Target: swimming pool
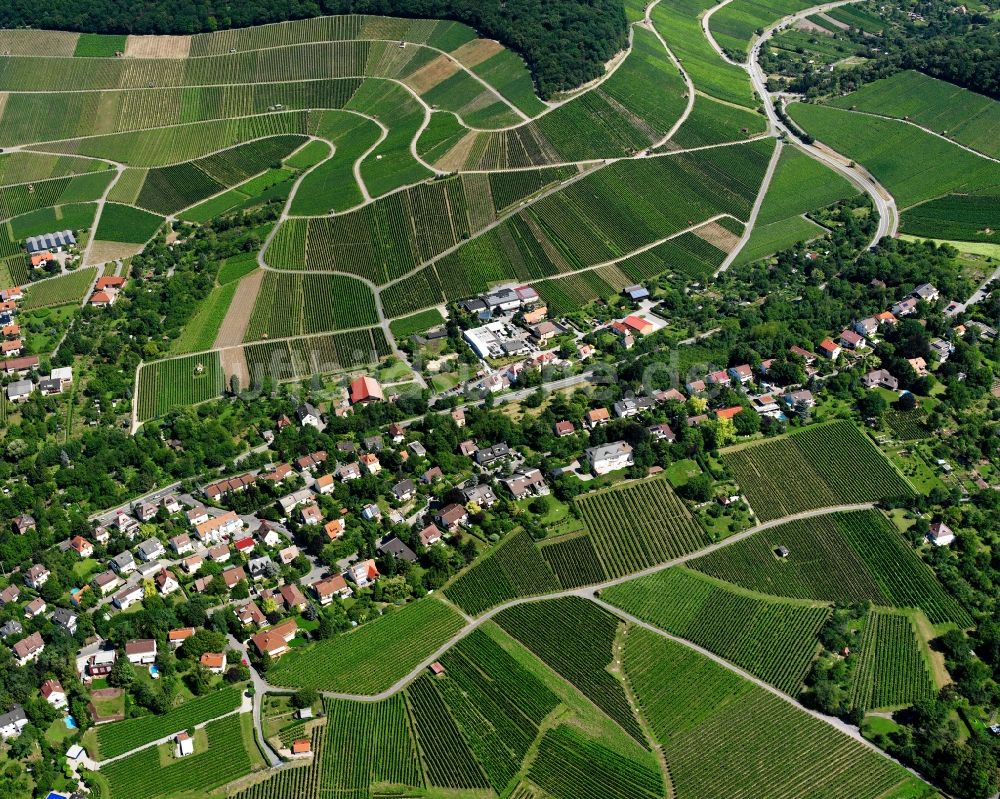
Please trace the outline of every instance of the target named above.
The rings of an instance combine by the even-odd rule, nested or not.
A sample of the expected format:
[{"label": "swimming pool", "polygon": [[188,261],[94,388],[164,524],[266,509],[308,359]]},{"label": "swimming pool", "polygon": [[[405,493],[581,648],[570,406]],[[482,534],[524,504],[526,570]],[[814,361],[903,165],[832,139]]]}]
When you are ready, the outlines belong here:
[{"label": "swimming pool", "polygon": [[64,722],[67,729],[74,730],[78,728],[78,726],[73,716],[69,715],[64,718]]},{"label": "swimming pool", "polygon": [[154,664],[149,666],[149,673],[153,679],[158,679],[159,675],[158,667]]}]

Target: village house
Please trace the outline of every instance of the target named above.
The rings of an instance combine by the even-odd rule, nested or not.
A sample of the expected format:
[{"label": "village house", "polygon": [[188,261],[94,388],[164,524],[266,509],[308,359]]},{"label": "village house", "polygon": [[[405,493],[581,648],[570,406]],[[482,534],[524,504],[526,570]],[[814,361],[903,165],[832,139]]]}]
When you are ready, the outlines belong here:
[{"label": "village house", "polygon": [[298,629],[295,619],[287,619],[278,624],[262,631],[251,637],[251,640],[261,655],[265,655],[271,658],[277,658],[289,650],[289,642],[297,635]]},{"label": "village house", "polygon": [[598,476],[629,467],[633,464],[632,447],[626,442],[620,441],[587,448],[583,454],[593,473]]},{"label": "village house", "polygon": [[421,478],[421,482],[428,485],[433,483],[438,480],[443,479],[444,475],[440,467],[434,466],[425,471]]},{"label": "village house", "polygon": [[7,387],[7,399],[11,402],[21,402],[26,401],[34,390],[34,383],[29,379],[11,382]]},{"label": "village house", "polygon": [[35,632],[13,645],[13,652],[19,666],[24,666],[38,658],[45,646],[44,640],[39,632]]},{"label": "village house", "polygon": [[323,519],[323,514],[316,503],[311,503],[299,509],[304,525],[317,525],[322,523]]},{"label": "village house", "polygon": [[607,424],[610,420],[610,414],[607,408],[598,408],[587,411],[584,417],[584,426],[592,430],[600,426]]},{"label": "village house", "polygon": [[286,584],[281,586],[278,590],[285,608],[290,612],[302,612],[308,604],[308,600],[296,584]]},{"label": "village house", "polygon": [[898,379],[885,369],[871,370],[860,378],[862,385],[869,389],[879,387],[894,391],[898,389]]},{"label": "village house", "polygon": [[921,357],[906,359],[918,377],[925,377],[929,375],[929,369],[928,371],[926,360]]},{"label": "village house", "polygon": [[407,502],[415,496],[416,488],[414,481],[410,479],[405,479],[398,482],[392,486],[391,491],[395,499],[399,502]]},{"label": "village house", "polygon": [[144,592],[141,584],[134,584],[127,586],[114,595],[113,600],[113,604],[119,609],[124,611],[136,603],[142,601],[144,597]]},{"label": "village house", "polygon": [[22,705],[14,705],[12,709],[0,715],[0,738],[7,740],[19,736],[21,732],[29,723]]},{"label": "village house", "polygon": [[368,521],[377,521],[381,519],[382,515],[381,510],[377,504],[371,503],[366,505],[362,509],[362,517]]},{"label": "village house", "polygon": [[125,646],[125,654],[130,663],[134,665],[148,665],[154,663],[157,655],[157,645],[155,639],[134,639],[127,642]]},{"label": "village house", "polygon": [[339,539],[345,534],[346,528],[346,521],[342,518],[338,518],[327,522],[324,526],[324,530],[327,536],[331,541]]},{"label": "village house", "polygon": [[314,496],[312,491],[307,488],[304,488],[280,498],[278,503],[286,517],[290,516],[295,509],[301,506],[312,503]]},{"label": "village house", "polygon": [[462,495],[467,503],[474,503],[481,508],[490,508],[496,503],[497,497],[490,486],[483,484],[468,487],[462,490]]},{"label": "village house", "polygon": [[636,416],[645,411],[652,409],[656,403],[651,397],[626,397],[614,403],[613,407],[616,417],[621,418],[628,418]]},{"label": "village house", "polygon": [[492,467],[500,461],[511,456],[511,451],[506,443],[501,442],[488,447],[478,449],[475,453],[474,458],[477,464],[482,467]]},{"label": "village house", "polygon": [[241,566],[233,566],[223,571],[221,576],[228,590],[232,590],[237,584],[247,579],[246,573]]},{"label": "village house", "polygon": [[40,691],[43,698],[53,707],[57,709],[67,708],[68,702],[66,694],[60,682],[54,679],[49,679],[42,683]]},{"label": "village house", "polygon": [[419,540],[424,547],[429,547],[441,541],[443,535],[440,529],[435,524],[430,524],[419,532]]},{"label": "village house", "polygon": [[69,610],[62,608],[56,608],[51,617],[51,621],[56,625],[64,629],[71,634],[75,634],[77,626],[77,616]]},{"label": "village house", "polygon": [[372,453],[366,453],[360,456],[360,462],[364,469],[368,474],[373,476],[378,474],[381,470],[381,465],[377,456]]},{"label": "village house", "polygon": [[198,572],[204,563],[204,557],[199,554],[192,555],[184,559],[181,564],[182,570],[188,575],[192,575]]},{"label": "village house", "polygon": [[31,619],[41,616],[45,611],[47,606],[44,600],[40,597],[36,597],[24,606],[24,610],[26,618]]},{"label": "village house", "polygon": [[89,558],[93,555],[94,549],[92,544],[81,536],[77,535],[70,538],[70,548],[74,550],[80,558],[84,559]]},{"label": "village house", "polygon": [[210,516],[207,508],[203,506],[199,506],[189,510],[185,513],[188,522],[192,527],[196,527],[201,524],[209,520]]},{"label": "village house", "polygon": [[343,482],[345,482],[356,479],[360,479],[361,475],[360,465],[356,462],[350,462],[338,466],[337,473],[337,477]]},{"label": "village house", "polygon": [[265,578],[271,572],[277,573],[277,569],[269,557],[264,556],[250,559],[247,563],[247,567],[251,577],[257,580]]},{"label": "village house", "polygon": [[555,423],[554,428],[554,432],[557,437],[565,437],[574,434],[575,428],[571,421],[566,420],[562,420]]},{"label": "village house", "polygon": [[466,457],[472,457],[478,449],[477,444],[471,440],[466,440],[459,443],[459,450],[460,454]]},{"label": "village house", "polygon": [[532,468],[515,472],[508,477],[500,478],[500,482],[504,484],[515,500],[520,500],[532,495],[537,496],[547,495],[549,491],[541,471],[536,468]]},{"label": "village house", "polygon": [[169,630],[168,633],[168,642],[172,649],[177,649],[189,638],[195,634],[195,628],[191,627],[185,627]]},{"label": "village house", "polygon": [[15,619],[10,619],[0,626],[0,638],[6,639],[8,637],[21,635],[24,631],[21,623]]},{"label": "village house", "polygon": [[839,342],[841,346],[852,350],[856,350],[867,346],[867,342],[865,338],[853,330],[846,329],[840,333]]},{"label": "village house", "polygon": [[27,570],[25,577],[25,582],[27,586],[38,591],[47,581],[50,575],[50,571],[42,564],[35,564]]},{"label": "village house", "polygon": [[352,595],[353,592],[342,575],[335,575],[328,578],[321,579],[313,583],[312,587],[319,603],[323,606],[329,605],[336,597],[346,598]]},{"label": "village house", "polygon": [[930,303],[935,302],[940,298],[940,291],[932,284],[926,283],[917,286],[911,294],[912,298]]},{"label": "village house", "polygon": [[109,569],[96,575],[91,582],[95,590],[99,592],[102,596],[106,596],[116,590],[121,584],[121,579],[114,571]]},{"label": "village house", "polygon": [[334,476],[328,474],[324,474],[315,479],[313,488],[321,495],[327,495],[333,493],[335,486]]},{"label": "village house", "polygon": [[18,587],[12,584],[0,591],[0,606],[14,603],[20,598],[20,591]]},{"label": "village house", "polygon": [[909,297],[894,304],[891,309],[891,312],[897,317],[910,315],[916,311],[918,303],[917,298]]},{"label": "village house", "polygon": [[652,438],[658,441],[665,441],[669,443],[676,441],[676,435],[670,426],[665,423],[651,425],[647,428]]},{"label": "village house", "polygon": [[160,557],[165,554],[165,550],[161,542],[155,538],[150,538],[139,544],[136,549],[137,554],[140,560],[148,563]]},{"label": "village house", "polygon": [[233,608],[234,614],[242,626],[246,628],[254,626],[259,627],[264,625],[267,621],[266,617],[254,601],[251,600],[243,604]]},{"label": "village house", "polygon": [[185,731],[177,733],[174,738],[175,745],[174,754],[175,758],[180,758],[193,755],[195,751],[193,738]]},{"label": "village house", "polygon": [[15,532],[19,535],[23,535],[36,530],[36,522],[34,518],[27,514],[19,514],[13,521],[13,527]]},{"label": "village house", "polygon": [[163,595],[169,595],[177,591],[180,586],[178,581],[173,573],[163,568],[156,576],[155,582],[159,592]]},{"label": "village house", "polygon": [[369,559],[357,562],[348,567],[347,576],[361,588],[372,584],[378,579],[379,573],[374,560]]},{"label": "village house", "polygon": [[225,671],[227,664],[226,653],[213,653],[207,652],[202,654],[199,663],[211,673],[216,674],[220,674]]},{"label": "village house", "polygon": [[818,347],[820,354],[829,360],[836,360],[841,353],[841,346],[833,342],[831,339],[827,338],[820,343]]},{"label": "village house", "polygon": [[278,551],[278,557],[281,564],[286,566],[291,564],[299,555],[298,546],[292,545]]},{"label": "village house", "polygon": [[434,517],[435,523],[440,527],[452,533],[456,532],[460,526],[468,523],[468,513],[465,508],[460,505],[454,503],[444,507],[437,512]]},{"label": "village house", "polygon": [[212,547],[207,550],[208,557],[211,561],[219,563],[229,562],[231,555],[229,547],[223,543]]},{"label": "village house", "polygon": [[178,555],[182,555],[187,553],[193,551],[193,543],[189,535],[185,533],[170,538],[169,543],[172,550]]},{"label": "village house", "polygon": [[318,408],[308,402],[304,402],[297,407],[296,412],[296,418],[301,426],[311,426],[317,429],[322,429],[323,425],[321,413]]},{"label": "village house", "polygon": [[259,480],[269,482],[276,484],[283,482],[292,476],[293,472],[291,465],[287,463],[282,463],[273,466],[259,476]]}]

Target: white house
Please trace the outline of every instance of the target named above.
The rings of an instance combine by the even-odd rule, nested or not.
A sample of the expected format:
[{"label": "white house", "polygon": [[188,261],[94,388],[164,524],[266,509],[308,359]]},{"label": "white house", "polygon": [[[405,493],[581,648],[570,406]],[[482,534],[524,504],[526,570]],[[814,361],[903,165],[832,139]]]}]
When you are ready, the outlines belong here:
[{"label": "white house", "polygon": [[25,712],[20,705],[15,705],[11,710],[4,714],[0,715],[0,738],[6,740],[18,736],[21,732],[28,722]]},{"label": "white house", "polygon": [[620,441],[598,446],[587,448],[584,453],[586,461],[595,475],[601,475],[629,467],[634,463],[631,446],[627,442]]},{"label": "white house", "polygon": [[134,584],[136,585],[127,586],[116,594],[113,599],[113,604],[121,610],[126,610],[137,602],[141,602],[144,595],[142,584]]},{"label": "white house", "polygon": [[190,735],[186,732],[179,732],[175,737],[175,757],[182,757],[194,754],[194,742]]},{"label": "white house", "polygon": [[157,645],[155,639],[134,639],[127,642],[125,646],[125,654],[129,661],[134,664],[148,665],[154,663],[157,655]]},{"label": "white house", "polygon": [[49,679],[44,682],[41,687],[41,695],[52,706],[57,709],[66,708],[68,701],[64,689],[58,681],[53,679]]},{"label": "white house", "polygon": [[927,537],[930,542],[936,546],[946,546],[951,544],[955,539],[955,535],[948,525],[943,522],[938,522],[930,525],[930,530]]}]

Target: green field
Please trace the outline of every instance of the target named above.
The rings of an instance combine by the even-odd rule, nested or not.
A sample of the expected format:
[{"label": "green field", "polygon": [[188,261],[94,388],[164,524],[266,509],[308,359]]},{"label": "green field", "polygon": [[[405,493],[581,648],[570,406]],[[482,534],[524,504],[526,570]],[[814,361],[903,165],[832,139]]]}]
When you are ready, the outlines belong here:
[{"label": "green field", "polygon": [[417,334],[425,332],[442,324],[444,320],[439,310],[435,309],[429,309],[410,316],[394,320],[390,326],[392,334],[398,341]]},{"label": "green field", "polygon": [[995,133],[1000,125],[1000,104],[995,100],[912,70],[907,70],[868,84],[849,94],[831,99],[828,104],[840,108],[854,110],[900,119],[905,119],[993,157],[1000,157],[1000,144]]},{"label": "green field", "polygon": [[477,615],[495,606],[518,597],[542,594],[558,589],[558,585],[538,550],[526,533],[520,531],[511,534],[491,552],[462,574],[445,589],[445,595],[467,613]]},{"label": "green field", "polygon": [[181,335],[173,341],[170,350],[171,354],[179,354],[210,349],[213,345],[239,283],[235,280],[214,288],[201,302],[197,310],[185,326]]},{"label": "green field", "polygon": [[821,605],[798,604],[749,594],[681,568],[670,568],[639,579],[614,586],[602,592],[602,598],[614,605],[673,634],[686,638],[728,660],[792,696],[797,694],[819,646],[817,634],[829,615],[829,608]]},{"label": "green field", "polygon": [[741,0],[735,0],[721,8],[712,16],[709,27],[719,45],[735,54],[745,54],[755,36],[758,29],[765,28],[785,16],[810,7],[809,0]]},{"label": "green field", "polygon": [[663,476],[624,484],[579,497],[576,502],[605,573],[610,577],[617,577],[655,565],[691,552],[709,543],[708,537]]},{"label": "green field", "polygon": [[[813,104],[795,103],[788,106],[788,113],[799,126],[833,149],[861,163],[893,194],[902,210],[934,198],[953,193],[983,195],[1000,194],[1000,165],[973,154],[904,122],[867,116],[862,117],[849,111]],[[990,227],[1000,227],[999,218]]]},{"label": "green field", "polygon": [[193,698],[164,715],[149,715],[117,722],[94,728],[97,748],[93,755],[101,760],[116,757],[140,746],[213,719],[237,709],[241,701],[241,689],[233,687],[211,692],[205,696]]},{"label": "green field", "polygon": [[593,603],[577,597],[559,599],[523,604],[504,610],[495,617],[496,622],[555,671],[571,683],[609,717],[637,741],[646,745],[641,728],[635,718],[621,682],[607,669],[614,656],[619,620]]},{"label": "green field", "polygon": [[[207,735],[207,749],[172,763],[162,766],[159,747],[154,746],[102,767],[101,772],[110,787],[110,799],[155,799],[189,791],[204,792],[248,774],[253,766],[246,747],[253,743],[244,740],[239,715],[234,715],[211,722],[205,727]],[[173,743],[165,745],[172,749]]]},{"label": "green field", "polygon": [[[723,451],[723,460],[736,479],[758,518],[767,521],[803,511],[843,504],[871,502],[886,498],[910,496],[915,492],[903,477],[853,423],[843,421],[808,428],[785,437]],[[787,475],[795,475],[795,480],[789,481]]]},{"label": "green field", "polygon": [[952,194],[911,207],[901,215],[900,230],[906,235],[1000,245],[1000,231],[993,227],[999,218],[996,209],[1000,201],[1000,194],[982,195],[956,195]]},{"label": "green field", "polygon": [[226,388],[219,352],[205,352],[193,355],[145,364],[139,374],[137,404],[138,420],[143,421],[163,415],[172,408],[195,404],[220,397]]},{"label": "green field", "polygon": [[27,287],[25,291],[25,298],[20,306],[25,310],[81,302],[95,277],[96,269],[86,268],[34,283]]},{"label": "green field", "polygon": [[366,694],[378,693],[404,677],[422,660],[434,652],[462,627],[464,621],[455,611],[437,600],[428,598],[413,603],[349,632],[306,648],[293,650],[281,658],[268,672],[268,680],[277,685],[292,687],[312,687],[322,690]]},{"label": "green field", "polygon": [[101,214],[94,237],[98,240],[131,243],[143,243],[152,237],[163,222],[162,217],[134,207],[113,203],[106,203]]},{"label": "green field", "polygon": [[905,615],[872,610],[868,615],[861,644],[860,661],[854,675],[852,705],[864,709],[908,705],[918,700],[933,697],[936,691],[926,659],[917,641],[917,634],[911,619]]},{"label": "green field", "polygon": [[[736,796],[788,799],[807,796],[829,799],[856,799],[861,796],[885,799],[930,799],[938,794],[894,763],[791,704],[751,684],[699,654],[646,630],[636,629],[629,633],[624,654],[624,667],[644,717],[670,765],[671,783],[678,799]],[[671,679],[662,679],[665,669]]]},{"label": "green field", "polygon": [[[970,621],[968,615],[944,590],[932,572],[881,513],[874,511],[859,511],[851,513],[826,515],[792,522],[761,531],[750,538],[693,561],[690,566],[715,577],[761,593],[805,599],[847,602],[870,602],[877,605],[921,608],[934,623],[953,621],[964,625]],[[778,558],[775,552],[780,546],[789,549],[788,557]]]}]

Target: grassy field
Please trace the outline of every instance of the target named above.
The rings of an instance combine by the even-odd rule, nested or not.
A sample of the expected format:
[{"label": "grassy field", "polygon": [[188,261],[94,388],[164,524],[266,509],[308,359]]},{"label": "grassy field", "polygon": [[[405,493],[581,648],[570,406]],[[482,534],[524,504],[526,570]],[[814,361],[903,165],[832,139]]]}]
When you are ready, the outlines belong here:
[{"label": "grassy field", "polygon": [[206,350],[212,347],[229,307],[238,285],[238,280],[234,280],[213,289],[201,303],[198,309],[186,325],[180,337],[173,341],[170,350],[171,354],[179,354]]},{"label": "grassy field", "polygon": [[[678,799],[731,796],[765,796],[777,799],[806,796],[847,799],[865,796],[887,799],[930,799],[938,794],[899,766],[790,704],[755,686],[687,648],[642,629],[630,631],[624,650],[624,667],[644,717],[670,765],[671,783]],[[663,680],[664,669],[670,672],[671,679]]]},{"label": "grassy field", "polygon": [[1000,126],[1000,103],[990,98],[912,70],[907,70],[868,84],[849,94],[831,99],[828,104],[839,108],[862,111],[878,115],[908,120],[993,157],[1000,157],[1000,144],[995,133]]},{"label": "grassy field", "polygon": [[789,694],[797,695],[818,647],[818,631],[829,616],[829,607],[789,602],[749,594],[681,568],[672,568],[602,591],[602,598],[630,613],[671,633],[688,639],[732,662]]},{"label": "grassy field", "polygon": [[410,316],[394,320],[390,326],[391,331],[398,341],[426,331],[441,325],[444,320],[439,310],[435,309],[429,309]]},{"label": "grassy field", "polygon": [[268,672],[268,679],[274,684],[291,687],[312,687],[322,690],[372,694],[384,690],[403,677],[415,666],[444,643],[461,628],[463,621],[457,613],[441,602],[428,598],[410,604],[352,631],[303,649],[296,649],[282,657]]},{"label": "grassy field", "polygon": [[32,284],[25,289],[25,298],[20,306],[25,310],[80,302],[94,280],[96,270],[91,268],[82,269]]},{"label": "grassy field", "polygon": [[952,193],[996,195],[1000,186],[1000,165],[966,151],[946,141],[900,121],[858,116],[848,111],[814,104],[794,103],[788,107],[788,113],[798,125],[835,150],[861,163],[894,195],[900,208],[904,210],[927,200]]},{"label": "grassy field", "polygon": [[[881,513],[873,510],[843,514],[832,514],[788,523],[762,531],[745,540],[693,561],[691,567],[723,580],[763,593],[805,599],[847,602],[870,602],[877,605],[921,608],[934,623],[953,621],[962,624],[969,622],[969,616],[944,590],[930,570]],[[775,552],[780,546],[789,549],[788,557],[779,558]]]},{"label": "grassy field", "polygon": [[[723,460],[736,479],[758,518],[765,521],[803,511],[842,504],[872,502],[885,498],[913,495],[914,490],[858,428],[852,422],[836,422],[809,428],[785,437],[723,451]],[[791,483],[787,478],[790,473],[797,476]]]}]

